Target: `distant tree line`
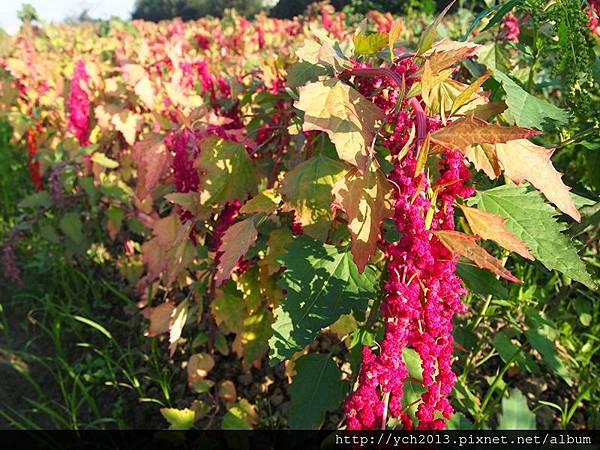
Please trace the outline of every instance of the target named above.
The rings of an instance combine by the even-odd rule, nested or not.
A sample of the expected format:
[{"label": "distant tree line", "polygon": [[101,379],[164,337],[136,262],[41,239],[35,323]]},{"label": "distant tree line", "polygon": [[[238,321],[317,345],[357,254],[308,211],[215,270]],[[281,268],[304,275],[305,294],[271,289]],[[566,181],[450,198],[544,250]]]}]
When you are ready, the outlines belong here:
[{"label": "distant tree line", "polygon": [[[136,0],[135,9],[132,15],[132,19],[142,19],[150,21],[157,21],[179,17],[185,20],[192,20],[205,16],[221,17],[226,8],[234,8],[241,14],[247,17],[252,17],[261,11],[268,11],[270,16],[278,18],[290,18],[302,14],[310,4],[315,3],[315,0],[279,0],[273,7],[271,2],[264,0]],[[359,14],[363,14],[370,10],[376,10],[398,14],[405,14],[411,11],[424,11],[432,13],[446,6],[451,0],[330,0],[331,4],[338,10],[343,10]]]},{"label": "distant tree line", "polygon": [[247,17],[252,17],[262,10],[269,10],[265,6],[263,0],[137,0],[135,6],[132,16],[133,19],[142,19],[150,21],[159,21],[176,17],[180,17],[184,20],[192,20],[206,16],[222,17],[224,10],[228,8],[234,8],[241,14]]}]

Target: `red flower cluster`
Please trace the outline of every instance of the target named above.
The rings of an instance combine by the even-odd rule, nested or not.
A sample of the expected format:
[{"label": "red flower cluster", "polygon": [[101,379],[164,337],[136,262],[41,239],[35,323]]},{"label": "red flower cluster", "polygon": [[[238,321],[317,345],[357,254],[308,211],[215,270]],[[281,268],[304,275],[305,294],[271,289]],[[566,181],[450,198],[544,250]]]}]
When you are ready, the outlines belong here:
[{"label": "red flower cluster", "polygon": [[89,121],[90,109],[90,102],[88,98],[86,90],[81,86],[85,86],[89,81],[89,77],[85,69],[85,62],[82,60],[78,60],[71,82],[71,93],[68,102],[69,117],[68,118],[68,131],[74,134],[77,138],[81,146],[89,145],[90,125]]},{"label": "red flower cluster", "polygon": [[512,42],[518,42],[520,33],[520,29],[519,22],[512,12],[506,15],[503,21],[502,27],[500,29],[499,34],[499,38]]},{"label": "red flower cluster", "polygon": [[600,0],[589,0],[589,7],[585,10],[589,20],[588,26],[594,35],[600,36],[599,15],[600,17]]},{"label": "red flower cluster", "polygon": [[[405,429],[442,429],[453,413],[448,397],[456,380],[451,368],[453,346],[452,319],[455,313],[464,310],[460,297],[465,291],[457,275],[455,262],[451,254],[431,231],[442,229],[454,230],[453,205],[456,196],[467,197],[473,194],[473,189],[466,185],[469,173],[459,152],[448,151],[441,157],[439,179],[432,188],[439,201],[434,204],[426,196],[429,186],[424,170],[416,173],[418,152],[424,135],[440,126],[437,118],[426,118],[418,102],[411,100],[412,114],[408,111],[405,103],[398,113],[393,113],[392,105],[398,94],[379,92],[374,100],[388,114],[389,122],[395,128],[384,141],[393,156],[394,167],[388,178],[397,186],[394,220],[401,237],[399,241],[383,245],[388,258],[388,281],[385,287],[387,293],[381,308],[386,333],[376,355],[370,347],[363,347],[363,360],[358,379],[358,387],[345,403],[348,429],[384,427],[388,416],[400,419]],[[421,358],[422,380],[411,379],[410,382],[420,382],[425,390],[415,412],[416,424],[408,413],[409,406],[403,402],[403,388],[409,374],[402,357],[406,348],[413,348]],[[408,59],[393,68],[400,75],[411,75],[417,68]],[[408,141],[412,126],[416,128],[416,142],[404,156],[398,155]],[[381,80],[360,82],[359,89],[373,92],[381,86]]]}]

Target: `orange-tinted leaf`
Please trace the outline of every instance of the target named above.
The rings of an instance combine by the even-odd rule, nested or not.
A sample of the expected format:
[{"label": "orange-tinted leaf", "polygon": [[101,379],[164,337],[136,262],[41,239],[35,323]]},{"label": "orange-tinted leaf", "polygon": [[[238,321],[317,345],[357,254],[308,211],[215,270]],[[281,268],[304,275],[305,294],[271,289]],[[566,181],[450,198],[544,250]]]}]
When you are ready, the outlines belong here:
[{"label": "orange-tinted leaf", "polygon": [[446,148],[460,150],[464,155],[468,146],[478,144],[487,143],[489,144],[500,143],[532,136],[539,134],[537,131],[518,127],[507,127],[495,124],[491,124],[474,118],[471,114],[454,122],[448,126],[435,131],[431,136],[431,141]]},{"label": "orange-tinted leaf", "polygon": [[490,118],[503,112],[508,108],[504,101],[497,101],[495,102],[491,102],[479,105],[472,111],[474,117],[483,120],[488,121]]},{"label": "orange-tinted leaf", "polygon": [[237,394],[236,390],[235,385],[231,380],[225,380],[220,382],[218,388],[218,395],[221,399],[227,408],[228,408],[234,404],[237,398]]},{"label": "orange-tinted leaf", "polygon": [[477,237],[473,235],[469,235],[455,231],[435,231],[434,233],[447,248],[454,254],[462,256],[474,262],[478,267],[489,270],[499,276],[516,283],[522,284],[523,282],[517,278],[509,271],[504,267],[501,261],[491,255],[476,243]]},{"label": "orange-tinted leaf", "polygon": [[170,327],[171,316],[175,308],[171,303],[166,302],[156,307],[145,308],[143,312],[144,316],[150,321],[150,324],[144,335],[148,337],[153,337],[168,332]]},{"label": "orange-tinted leaf", "polygon": [[435,74],[442,70],[446,69],[463,60],[474,53],[481,46],[472,42],[464,42],[454,41],[444,38],[433,46],[424,56],[428,57],[430,63],[431,71]]},{"label": "orange-tinted leaf", "polygon": [[492,213],[461,205],[461,208],[473,232],[484,239],[493,240],[503,247],[510,251],[517,253],[527,259],[532,260],[536,259],[530,253],[526,245],[506,228],[505,224],[507,219]]},{"label": "orange-tinted leaf", "polygon": [[524,180],[528,181],[546,196],[548,200],[556,205],[559,209],[579,222],[581,217],[569,192],[570,188],[563,183],[561,173],[557,171],[552,164],[551,158],[554,148],[547,148],[536,145],[526,139],[521,139],[502,144],[496,144],[498,158],[504,169],[506,175],[517,184]]},{"label": "orange-tinted leaf", "polygon": [[152,133],[143,140],[135,144],[134,149],[134,156],[138,163],[138,168],[137,191],[138,197],[143,198],[157,187],[162,177],[170,170],[172,156],[164,144],[163,136],[156,133]]},{"label": "orange-tinted leaf", "polygon": [[383,116],[382,111],[353,88],[336,79],[331,79],[327,81],[311,83],[299,89],[300,99],[294,104],[297,108],[305,112],[303,131],[317,130],[325,131],[335,145],[339,157],[363,171],[365,168],[370,145],[375,135],[375,125]]},{"label": "orange-tinted leaf", "polygon": [[380,233],[380,227],[383,219],[393,215],[393,188],[381,170],[372,166],[362,175],[355,169],[350,170],[347,174],[334,185],[333,190],[334,199],[332,206],[345,212],[349,218],[348,227],[351,233],[352,245],[351,249],[353,257],[359,271],[363,272],[370,259],[375,253]]},{"label": "orange-tinted leaf", "polygon": [[199,380],[204,379],[213,368],[215,364],[215,362],[212,356],[206,353],[199,353],[191,356],[187,364],[187,368],[188,382],[192,388]]},{"label": "orange-tinted leaf", "polygon": [[191,229],[191,221],[181,224],[177,214],[172,214],[156,221],[153,226],[153,238],[146,242],[142,246],[142,259],[148,268],[148,276],[152,279],[158,278],[163,271],[167,274],[166,283],[170,285],[176,278],[187,266],[193,258],[194,245],[189,241],[189,233]]},{"label": "orange-tinted leaf", "polygon": [[220,258],[215,277],[215,281],[217,286],[229,278],[238,261],[256,241],[258,234],[254,221],[254,215],[229,227],[223,236],[222,243],[219,249],[222,253]]},{"label": "orange-tinted leaf", "polygon": [[141,65],[133,64],[125,64],[122,68],[123,75],[129,84],[133,86],[146,75],[145,69]]}]

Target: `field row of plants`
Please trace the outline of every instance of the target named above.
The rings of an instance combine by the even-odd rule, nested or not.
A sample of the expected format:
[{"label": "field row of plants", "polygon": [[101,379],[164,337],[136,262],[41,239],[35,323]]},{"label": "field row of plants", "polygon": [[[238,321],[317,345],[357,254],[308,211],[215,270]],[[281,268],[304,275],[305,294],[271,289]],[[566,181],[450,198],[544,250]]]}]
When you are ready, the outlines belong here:
[{"label": "field row of plants", "polygon": [[3,427],[229,429],[272,428],[425,429],[596,428],[600,426],[598,279],[600,167],[598,6],[597,2],[514,0],[469,9],[451,5],[436,18],[417,11],[407,18],[373,11],[364,16],[336,12],[327,4],[316,4],[291,21],[258,16],[252,22],[230,10],[220,19],[49,24],[25,18],[19,34],[5,37],[0,53],[1,189],[0,247],[4,290],[0,314],[2,372],[9,380],[0,396],[0,415]]}]

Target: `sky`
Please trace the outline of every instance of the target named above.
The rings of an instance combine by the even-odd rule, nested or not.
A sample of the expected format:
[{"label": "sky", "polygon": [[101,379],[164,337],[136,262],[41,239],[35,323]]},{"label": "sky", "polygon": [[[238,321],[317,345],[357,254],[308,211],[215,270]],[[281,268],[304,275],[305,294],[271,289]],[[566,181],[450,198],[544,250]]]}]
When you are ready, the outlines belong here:
[{"label": "sky", "polygon": [[135,0],[0,0],[0,27],[10,34],[14,33],[19,29],[20,23],[17,17],[17,12],[20,10],[23,3],[30,3],[36,10],[40,18],[47,21],[60,21],[67,17],[71,17],[76,16],[87,8],[91,17],[98,18],[108,18],[114,15],[125,19],[129,18],[135,2]]}]

